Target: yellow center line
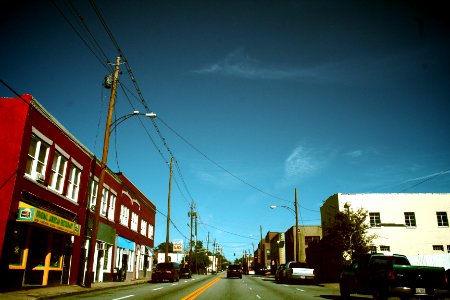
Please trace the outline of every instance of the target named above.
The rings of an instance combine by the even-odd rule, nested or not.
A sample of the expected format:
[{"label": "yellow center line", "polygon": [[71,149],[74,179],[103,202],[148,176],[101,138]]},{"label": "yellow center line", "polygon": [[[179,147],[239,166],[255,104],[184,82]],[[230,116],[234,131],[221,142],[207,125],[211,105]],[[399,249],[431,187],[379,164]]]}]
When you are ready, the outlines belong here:
[{"label": "yellow center line", "polygon": [[199,296],[202,293],[207,289],[214,284],[224,276],[224,274],[221,274],[216,278],[205,285],[201,287],[185,297],[180,300],[192,300]]}]

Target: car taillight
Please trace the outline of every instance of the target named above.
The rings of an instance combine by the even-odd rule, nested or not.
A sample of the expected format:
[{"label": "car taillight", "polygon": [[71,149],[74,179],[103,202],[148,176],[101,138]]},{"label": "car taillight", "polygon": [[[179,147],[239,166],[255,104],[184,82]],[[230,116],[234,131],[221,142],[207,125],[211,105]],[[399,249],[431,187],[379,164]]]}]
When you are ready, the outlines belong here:
[{"label": "car taillight", "polygon": [[391,281],[395,281],[396,279],[396,274],[394,270],[389,270],[387,276],[388,280]]},{"label": "car taillight", "polygon": [[449,277],[450,275],[449,275],[450,273],[448,274],[445,274],[444,279],[446,285],[448,285],[450,280],[450,278]]}]

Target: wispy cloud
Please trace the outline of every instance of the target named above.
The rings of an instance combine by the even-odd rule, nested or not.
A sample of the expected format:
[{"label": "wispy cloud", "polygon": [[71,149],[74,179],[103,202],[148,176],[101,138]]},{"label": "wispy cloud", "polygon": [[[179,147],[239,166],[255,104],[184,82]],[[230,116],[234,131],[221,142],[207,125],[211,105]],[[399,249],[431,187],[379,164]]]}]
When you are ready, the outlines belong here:
[{"label": "wispy cloud", "polygon": [[361,160],[359,159],[365,158],[378,154],[378,152],[376,149],[370,148],[367,148],[363,149],[357,149],[344,153],[344,155],[354,161]]},{"label": "wispy cloud", "polygon": [[306,69],[297,69],[275,68],[264,66],[261,62],[246,55],[244,49],[240,48],[228,54],[225,58],[218,62],[211,64],[193,72],[200,74],[213,74],[225,76],[231,76],[252,79],[270,79],[275,80],[291,78],[304,78],[315,77],[316,75],[314,71]]},{"label": "wispy cloud", "polygon": [[314,158],[313,151],[309,150],[302,146],[297,146],[291,153],[287,158],[285,162],[285,177],[290,178],[302,175],[310,174],[319,168],[319,164],[318,166],[318,161]]}]

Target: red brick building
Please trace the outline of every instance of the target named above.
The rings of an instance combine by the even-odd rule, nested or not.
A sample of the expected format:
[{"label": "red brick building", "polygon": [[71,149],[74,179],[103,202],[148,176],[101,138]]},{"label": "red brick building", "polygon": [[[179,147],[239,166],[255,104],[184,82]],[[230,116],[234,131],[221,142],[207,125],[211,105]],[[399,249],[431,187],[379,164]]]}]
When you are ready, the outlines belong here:
[{"label": "red brick building", "polygon": [[[34,285],[83,284],[86,272],[87,251],[92,230],[93,211],[95,207],[100,169],[100,163],[93,154],[74,137],[56,120],[30,95],[24,95],[19,98],[0,98],[0,142],[3,147],[0,157],[0,251],[0,271],[4,280],[2,284],[8,287],[20,287]],[[152,254],[156,207],[122,174],[115,174],[107,168],[100,210],[100,219],[93,271],[94,281],[127,280],[150,277]]]}]

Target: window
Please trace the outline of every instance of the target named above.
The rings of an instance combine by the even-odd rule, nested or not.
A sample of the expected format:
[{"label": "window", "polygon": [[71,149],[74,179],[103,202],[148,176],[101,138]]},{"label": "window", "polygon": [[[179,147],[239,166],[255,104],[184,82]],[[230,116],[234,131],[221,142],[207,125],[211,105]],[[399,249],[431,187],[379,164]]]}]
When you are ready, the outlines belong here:
[{"label": "window", "polygon": [[81,169],[76,166],[75,164],[71,165],[70,170],[68,181],[68,187],[67,194],[66,196],[70,199],[75,200],[73,201],[78,201],[78,196],[80,184],[81,173]]},{"label": "window", "polygon": [[45,142],[34,134],[33,133],[31,140],[27,158],[27,161],[25,173],[30,176],[34,179],[43,182],[45,178],[45,174],[48,156],[50,147],[48,143]]},{"label": "window", "polygon": [[450,253],[450,245],[447,245],[447,253]]},{"label": "window", "polygon": [[97,182],[94,180],[92,180],[89,187],[89,199],[88,204],[89,202],[89,208],[91,208],[95,207],[96,203],[98,186],[98,182]]},{"label": "window", "polygon": [[128,208],[124,205],[121,206],[120,223],[128,227],[129,219],[129,208]]},{"label": "window", "polygon": [[141,221],[141,225],[140,232],[142,235],[146,236],[147,230],[147,223],[146,221],[142,219]]},{"label": "window", "polygon": [[115,209],[115,205],[117,196],[115,195],[113,191],[111,191],[111,193],[109,201],[109,206],[108,219],[110,220],[114,220]]},{"label": "window", "polygon": [[437,222],[439,227],[447,227],[449,226],[447,214],[446,212],[436,212],[437,218]]},{"label": "window", "polygon": [[152,224],[148,224],[148,237],[153,240],[154,236],[154,226]]},{"label": "window", "polygon": [[414,212],[404,212],[405,220],[405,225],[408,227],[416,227],[416,223],[415,214]]},{"label": "window", "polygon": [[433,245],[433,250],[436,251],[442,251],[443,253],[444,249],[443,245]]},{"label": "window", "polygon": [[67,158],[62,155],[59,151],[55,151],[52,165],[50,178],[49,183],[50,188],[60,193],[62,193],[63,189],[66,170],[67,162]]},{"label": "window", "polygon": [[370,222],[370,226],[373,227],[381,227],[381,221],[380,214],[379,212],[375,212],[373,213],[369,213]]},{"label": "window", "polygon": [[101,204],[100,211],[100,215],[105,216],[106,216],[108,203],[108,196],[109,192],[105,186],[103,189]]},{"label": "window", "polygon": [[308,243],[315,242],[319,242],[320,240],[320,236],[305,236],[305,245],[307,246],[310,244]]},{"label": "window", "polygon": [[380,251],[386,252],[390,252],[390,246],[382,245],[380,245]]},{"label": "window", "polygon": [[132,212],[131,227],[132,230],[137,231],[138,229],[138,215],[136,213]]}]

